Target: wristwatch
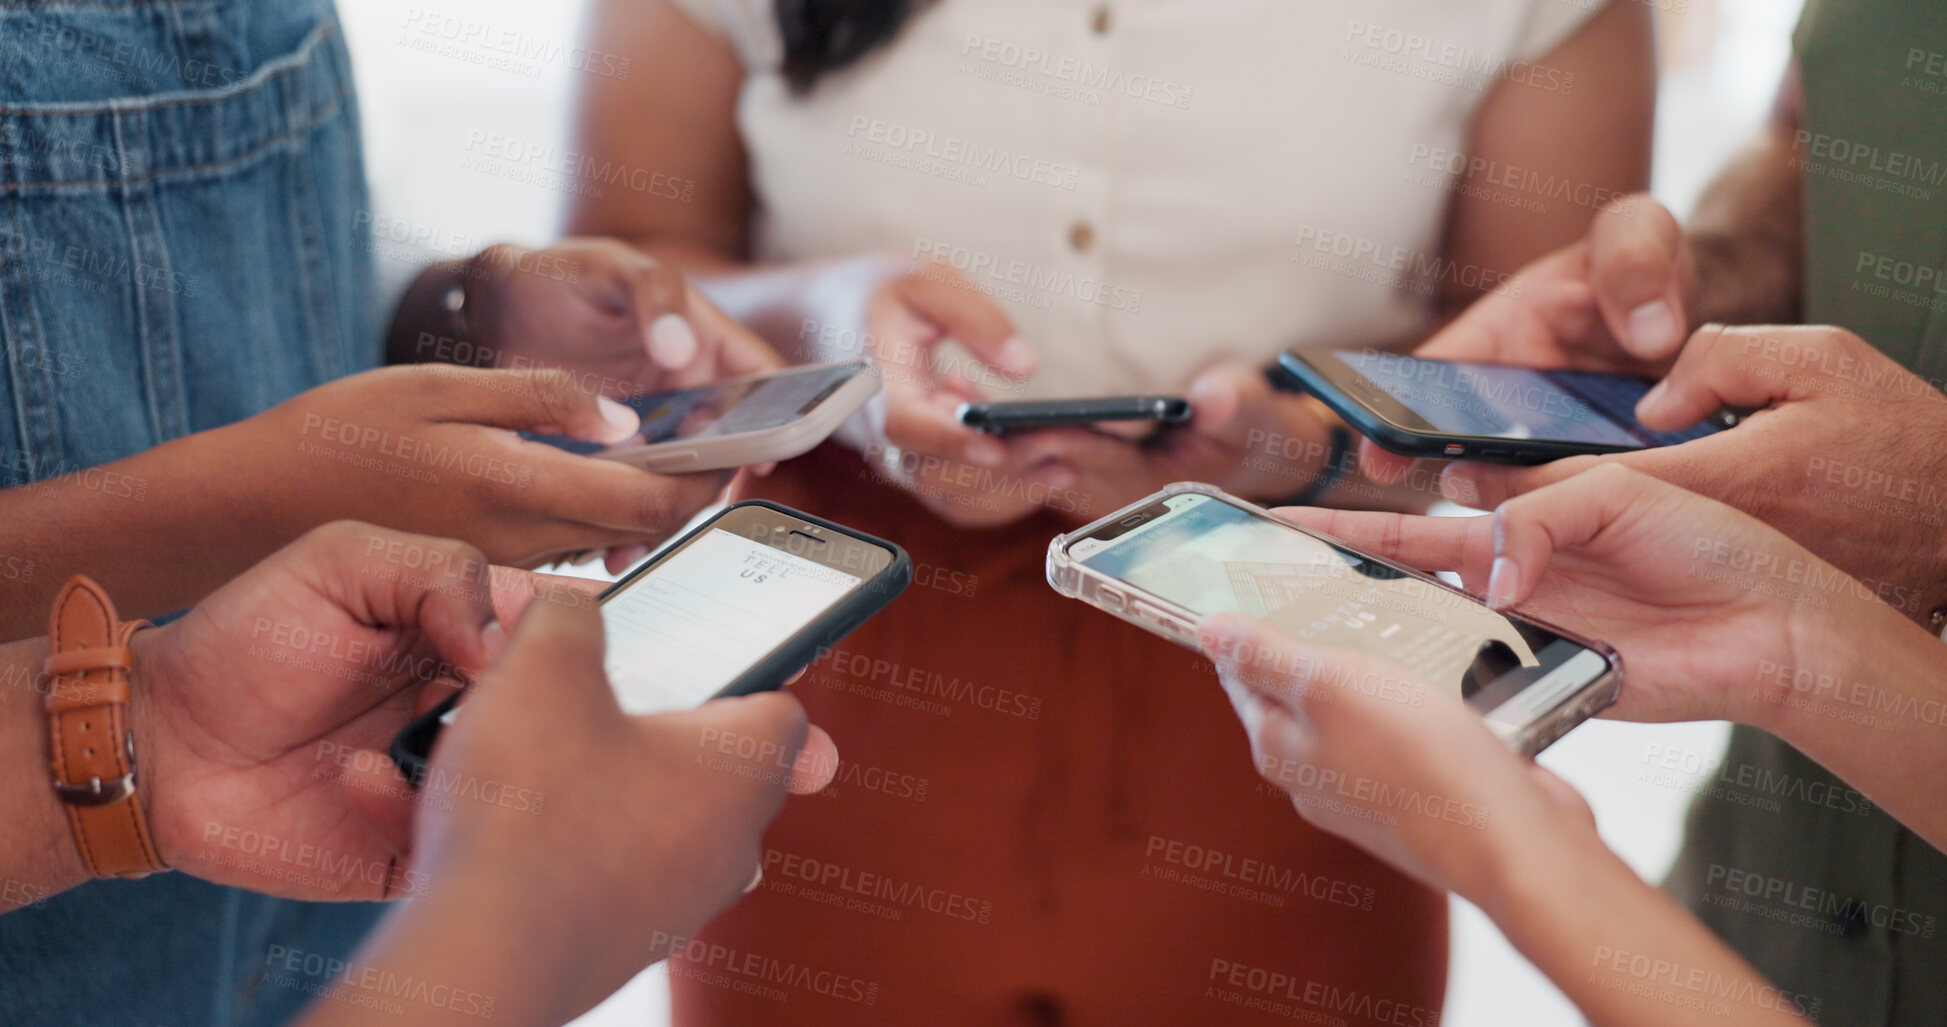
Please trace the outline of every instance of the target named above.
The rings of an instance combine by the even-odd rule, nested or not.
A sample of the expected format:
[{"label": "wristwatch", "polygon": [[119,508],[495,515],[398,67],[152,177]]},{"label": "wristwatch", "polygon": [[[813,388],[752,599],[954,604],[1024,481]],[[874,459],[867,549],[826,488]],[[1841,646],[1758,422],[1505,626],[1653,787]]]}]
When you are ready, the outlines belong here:
[{"label": "wristwatch", "polygon": [[50,616],[49,653],[43,668],[54,791],[65,807],[78,850],[88,871],[96,877],[139,878],[168,868],[156,850],[138,794],[133,736],[128,720],[133,660],[128,641],[138,631],[151,625],[146,621],[120,622],[105,590],[87,576],[75,575],[59,591]]}]

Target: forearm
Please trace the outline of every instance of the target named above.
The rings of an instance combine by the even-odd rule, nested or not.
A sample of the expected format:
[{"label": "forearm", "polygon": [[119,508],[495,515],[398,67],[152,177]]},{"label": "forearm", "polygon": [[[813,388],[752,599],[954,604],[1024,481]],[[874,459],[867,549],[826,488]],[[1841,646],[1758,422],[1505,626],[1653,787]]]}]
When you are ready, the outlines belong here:
[{"label": "forearm", "polygon": [[373,937],[350,960],[334,982],[326,997],[314,1003],[299,1027],[368,1027],[372,1024],[399,1022],[396,1015],[377,1013],[359,998],[365,995],[409,1003],[404,1022],[431,1027],[478,1024],[483,1018],[507,1027],[558,1027],[582,1012],[564,984],[582,969],[582,950],[574,918],[534,907],[534,903],[499,879],[476,882],[459,877],[441,879],[433,893],[398,905]]},{"label": "forearm", "polygon": [[1935,847],[1947,847],[1947,805],[1941,802],[1947,764],[1947,661],[1941,641],[1882,603],[1845,594],[1824,610],[1800,610],[1801,619],[1818,618],[1822,627],[1796,636],[1813,639],[1791,655],[1759,662],[1752,670],[1751,704],[1744,720],[1780,736],[1865,795]]},{"label": "forearm", "polygon": [[1707,189],[1685,227],[1686,242],[1693,264],[1693,278],[1687,299],[1690,325],[1714,322],[1730,324],[1791,324],[1800,319],[1803,233],[1803,203],[1800,176],[1793,164],[1791,126],[1774,122],[1760,141],[1732,162]]},{"label": "forearm", "polygon": [[8,829],[0,833],[0,913],[11,912],[87,881],[88,875],[75,849],[69,824],[54,792],[48,756],[47,722],[38,675],[48,650],[45,639],[35,638],[0,646],[0,811],[4,811]]},{"label": "forearm", "polygon": [[128,618],[152,617],[186,607],[291,538],[268,523],[279,500],[251,471],[258,461],[238,433],[227,427],[185,437],[119,461],[0,492],[0,550],[29,567],[31,572],[0,583],[0,641],[42,635],[50,602],[65,580],[74,573],[86,573],[104,586]]},{"label": "forearm", "polygon": [[1642,880],[1591,832],[1567,836],[1557,833],[1523,848],[1524,855],[1480,904],[1518,950],[1557,985],[1596,1027],[1682,1027],[1686,1025],[1795,1025],[1809,999],[1779,991],[1670,897]]}]

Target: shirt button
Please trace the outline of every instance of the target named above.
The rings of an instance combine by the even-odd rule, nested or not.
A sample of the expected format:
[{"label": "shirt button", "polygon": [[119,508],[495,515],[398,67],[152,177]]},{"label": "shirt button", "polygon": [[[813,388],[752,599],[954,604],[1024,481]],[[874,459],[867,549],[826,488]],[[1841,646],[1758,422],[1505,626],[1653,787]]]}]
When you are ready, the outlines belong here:
[{"label": "shirt button", "polygon": [[1078,221],[1071,228],[1069,232],[1069,243],[1076,252],[1086,252],[1091,248],[1095,239],[1095,231],[1087,221]]},{"label": "shirt button", "polygon": [[1107,34],[1112,24],[1111,11],[1107,5],[1100,5],[1094,9],[1090,24],[1093,31],[1099,35]]}]

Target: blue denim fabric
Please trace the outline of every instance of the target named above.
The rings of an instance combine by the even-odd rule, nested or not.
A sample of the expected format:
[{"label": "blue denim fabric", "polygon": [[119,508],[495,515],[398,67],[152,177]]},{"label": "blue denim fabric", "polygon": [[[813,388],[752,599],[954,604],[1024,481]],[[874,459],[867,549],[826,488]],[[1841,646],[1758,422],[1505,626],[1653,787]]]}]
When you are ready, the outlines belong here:
[{"label": "blue denim fabric", "polygon": [[245,418],[312,386],[378,364],[382,353],[369,256],[356,228],[367,205],[349,59],[328,0],[0,0],[0,336],[8,355],[0,395],[0,484],[12,485],[115,459],[178,436]]},{"label": "blue denim fabric", "polygon": [[[104,463],[176,437],[250,416],[307,388],[380,363],[381,341],[368,251],[357,230],[367,204],[349,58],[328,0],[0,0],[0,339],[8,357],[0,374],[0,484],[11,486]],[[269,972],[268,951],[343,956],[361,938],[380,911],[375,905],[284,902],[167,873],[140,881],[96,881],[0,919],[0,1024],[173,1027],[254,1027],[288,1020],[328,976]]]}]

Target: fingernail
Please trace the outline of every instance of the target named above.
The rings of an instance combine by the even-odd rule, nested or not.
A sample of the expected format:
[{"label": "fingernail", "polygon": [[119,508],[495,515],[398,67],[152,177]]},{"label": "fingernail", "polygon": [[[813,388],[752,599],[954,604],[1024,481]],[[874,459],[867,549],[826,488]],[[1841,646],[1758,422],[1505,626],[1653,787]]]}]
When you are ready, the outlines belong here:
[{"label": "fingernail", "polygon": [[1626,329],[1633,346],[1640,355],[1661,351],[1675,342],[1678,329],[1675,314],[1664,300],[1656,300],[1633,309],[1628,315]]},{"label": "fingernail", "polygon": [[482,649],[489,662],[496,661],[507,644],[507,636],[504,628],[497,619],[489,621],[483,628],[480,636]]},{"label": "fingernail", "polygon": [[1005,449],[998,441],[982,436],[971,440],[966,447],[966,459],[977,466],[989,467],[997,466],[1005,460]]},{"label": "fingernail", "polygon": [[606,396],[597,397],[598,408],[605,422],[610,426],[610,430],[602,441],[611,442],[619,442],[632,436],[640,427],[640,420],[637,414],[629,407]]},{"label": "fingernail", "polygon": [[695,360],[699,347],[694,331],[682,315],[674,313],[666,313],[656,318],[650,325],[650,347],[652,359],[660,366],[669,371],[686,367]]},{"label": "fingernail", "polygon": [[1038,368],[1038,356],[1029,345],[1017,335],[1005,341],[998,352],[997,358],[1003,369],[1017,376],[1028,375]]},{"label": "fingernail", "polygon": [[1506,608],[1513,604],[1519,571],[1518,566],[1511,557],[1497,556],[1493,562],[1487,589],[1486,602],[1489,607],[1498,610]]},{"label": "fingernail", "polygon": [[1667,379],[1656,383],[1639,401],[1636,408],[1639,419],[1646,413],[1653,412],[1656,407],[1660,405],[1667,392]]},{"label": "fingernail", "polygon": [[625,569],[648,555],[651,547],[640,543],[624,545],[610,550],[608,557],[609,565],[621,569]]}]

